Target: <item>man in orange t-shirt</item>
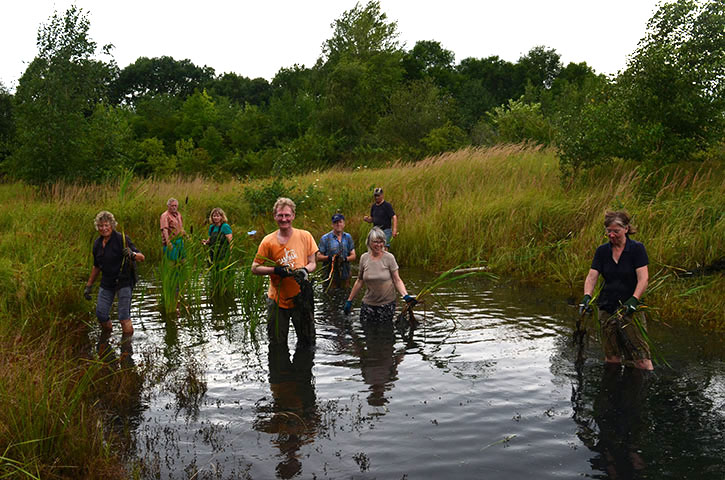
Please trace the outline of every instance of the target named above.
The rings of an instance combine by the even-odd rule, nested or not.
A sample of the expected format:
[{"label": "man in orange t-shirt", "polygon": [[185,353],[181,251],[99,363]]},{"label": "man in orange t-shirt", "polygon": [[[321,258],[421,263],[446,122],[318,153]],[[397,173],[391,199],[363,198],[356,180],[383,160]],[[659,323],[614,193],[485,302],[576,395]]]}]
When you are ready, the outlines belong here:
[{"label": "man in orange t-shirt", "polygon": [[[291,199],[282,197],[276,201],[273,211],[279,229],[265,237],[258,248],[257,254],[252,264],[252,273],[258,275],[270,275],[267,305],[268,309],[267,327],[270,343],[287,345],[290,319],[294,326],[299,345],[308,346],[313,344],[315,336],[313,306],[295,304],[295,296],[300,303],[300,282],[309,282],[308,275],[317,268],[315,258],[318,247],[309,231],[293,228],[292,223],[295,217],[296,206]],[[274,262],[274,266],[264,264]]]}]

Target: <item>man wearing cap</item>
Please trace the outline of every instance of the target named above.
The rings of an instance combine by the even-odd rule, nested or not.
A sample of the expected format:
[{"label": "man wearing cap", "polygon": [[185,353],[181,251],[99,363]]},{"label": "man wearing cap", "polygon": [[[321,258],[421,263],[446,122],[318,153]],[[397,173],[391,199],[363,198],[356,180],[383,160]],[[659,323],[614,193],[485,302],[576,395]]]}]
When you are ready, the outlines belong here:
[{"label": "man wearing cap", "polygon": [[385,250],[388,250],[390,246],[390,241],[392,237],[397,237],[398,233],[397,222],[397,216],[394,211],[392,205],[388,202],[384,200],[383,189],[379,187],[374,189],[374,202],[371,207],[370,214],[363,217],[363,220],[376,226],[382,229],[385,234],[386,240]]},{"label": "man wearing cap", "polygon": [[319,250],[317,253],[317,260],[324,263],[329,269],[330,286],[337,288],[348,288],[350,273],[350,262],[355,260],[356,256],[353,239],[349,233],[344,232],[345,222],[345,218],[341,213],[337,213],[332,216],[332,231],[323,235],[319,243]]}]

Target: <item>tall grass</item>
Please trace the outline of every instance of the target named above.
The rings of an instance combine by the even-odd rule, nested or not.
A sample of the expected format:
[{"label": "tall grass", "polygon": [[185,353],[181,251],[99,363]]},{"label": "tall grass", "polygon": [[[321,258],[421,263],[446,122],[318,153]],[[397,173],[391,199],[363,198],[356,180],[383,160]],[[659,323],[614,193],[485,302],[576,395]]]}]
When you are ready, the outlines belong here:
[{"label": "tall grass", "polygon": [[[374,186],[383,187],[398,216],[400,233],[391,246],[400,264],[442,271],[460,263],[484,261],[501,280],[559,287],[561,298],[579,295],[596,246],[605,242],[602,222],[605,209],[627,208],[641,232],[633,237],[645,243],[650,257],[650,272],[658,288],[645,297],[651,313],[668,322],[692,322],[725,329],[725,279],[722,272],[702,270],[725,256],[725,217],[721,201],[725,196],[725,170],[720,162],[686,165],[644,175],[632,164],[617,162],[590,171],[566,184],[560,181],[558,164],[554,151],[513,145],[486,149],[467,149],[430,158],[415,164],[399,164],[383,169],[336,169],[295,177],[282,183],[299,200],[295,226],[309,230],[317,238],[331,229],[330,216],[341,211],[361,253],[370,225],[361,220],[369,210]],[[205,249],[199,242],[205,235],[209,210],[217,205],[225,210],[235,235],[229,270],[234,281],[232,287],[248,330],[252,335],[263,318],[265,278],[251,275],[249,265],[262,235],[277,228],[270,216],[253,216],[264,208],[246,202],[244,188],[263,190],[271,181],[213,183],[202,180],[139,181],[124,175],[115,185],[81,186],[58,184],[44,190],[16,183],[0,185],[0,368],[2,372],[0,404],[0,456],[21,463],[2,463],[4,469],[25,468],[34,476],[78,478],[104,467],[113,472],[116,458],[97,432],[98,413],[92,408],[94,363],[70,360],[78,355],[64,331],[85,332],[95,321],[92,304],[81,297],[92,263],[90,249],[97,235],[92,220],[100,209],[112,211],[125,232],[148,259],[138,267],[142,277],[153,277],[162,264],[159,218],[169,197],[178,198],[187,233],[193,225],[195,233],[188,240],[185,280],[179,284],[179,299],[192,311],[202,296],[213,299],[215,290],[229,291],[229,276],[211,276]],[[164,308],[176,305],[176,288],[172,286],[163,299]],[[15,391],[44,404],[43,408],[19,399]],[[707,275],[683,275],[699,268]],[[72,420],[65,419],[60,412],[72,412]],[[251,229],[260,232],[253,238],[246,236]]]}]

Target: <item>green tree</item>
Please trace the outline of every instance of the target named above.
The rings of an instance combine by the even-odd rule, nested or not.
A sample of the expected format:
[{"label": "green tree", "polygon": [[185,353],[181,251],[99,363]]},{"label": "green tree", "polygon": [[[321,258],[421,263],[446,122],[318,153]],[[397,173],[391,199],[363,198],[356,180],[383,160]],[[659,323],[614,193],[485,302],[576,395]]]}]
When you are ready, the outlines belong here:
[{"label": "green tree", "polygon": [[318,63],[324,78],[324,91],[317,123],[324,135],[343,136],[347,145],[355,145],[369,138],[376,123],[387,107],[388,98],[401,82],[403,74],[401,63],[402,54],[397,39],[397,22],[389,22],[385,13],[381,12],[379,2],[372,1],[362,7],[358,4],[351,10],[347,11],[333,23],[333,36],[323,44],[323,55]]},{"label": "green tree", "polygon": [[640,154],[635,157],[639,160],[647,160],[656,164],[668,163],[689,158],[695,153],[722,139],[725,119],[725,0],[698,1],[679,0],[661,5],[649,22],[647,33],[632,56],[627,67],[617,80],[631,124],[643,134]]},{"label": "green tree", "polygon": [[2,83],[0,83],[0,172],[5,171],[5,161],[10,154],[15,135],[15,119],[13,103],[14,97],[8,91]]},{"label": "green tree", "polygon": [[481,59],[473,58],[465,58],[456,68],[457,76],[453,94],[459,109],[462,124],[469,128],[475,124],[486,112],[497,106],[504,105],[509,99],[518,98],[524,94],[525,83],[519,69],[513,63],[500,59],[497,55]]},{"label": "green tree", "polygon": [[422,140],[427,149],[426,154],[433,155],[449,151],[455,151],[470,143],[469,139],[465,132],[459,127],[449,122],[444,125],[430,131]]},{"label": "green tree", "polygon": [[[70,8],[61,16],[56,12],[51,18],[49,23],[40,27],[37,40],[38,54],[28,67],[20,79],[15,96],[18,146],[10,158],[10,170],[13,175],[35,183],[51,182],[60,179],[72,180],[97,178],[101,172],[93,167],[95,161],[88,143],[89,121],[97,104],[106,99],[106,87],[116,70],[115,63],[95,60],[96,44],[87,36],[90,24],[84,12],[74,6]],[[111,46],[106,46],[103,51],[107,54]]]},{"label": "green tree", "polygon": [[725,2],[721,0],[699,1],[679,0],[661,6],[649,22],[647,34],[631,57],[627,67],[617,78],[609,82],[594,82],[582,102],[572,102],[570,109],[563,109],[558,143],[563,171],[567,173],[601,163],[614,156],[639,161],[650,167],[694,158],[697,153],[722,140],[725,124]]},{"label": "green tree", "polygon": [[352,9],[345,12],[331,24],[333,28],[333,36],[324,42],[322,56],[324,63],[335,64],[344,57],[366,61],[382,53],[394,53],[399,51],[397,22],[388,22],[386,13],[381,12],[379,1],[370,1],[362,8],[359,3]]},{"label": "green tree", "polygon": [[440,89],[429,79],[412,82],[408,85],[401,86],[390,98],[388,114],[380,118],[376,128],[376,135],[385,146],[392,148],[397,155],[412,158],[417,158],[421,156],[427,151],[427,147],[422,143],[422,139],[432,130],[444,126],[455,113],[454,101],[450,95],[441,93]]},{"label": "green tree", "polygon": [[272,93],[272,87],[266,79],[262,78],[251,79],[234,73],[224,73],[224,74],[211,80],[208,85],[207,89],[211,96],[216,97],[225,97],[236,104],[243,106],[246,104],[255,105],[266,105]]},{"label": "green tree", "polygon": [[179,138],[191,138],[197,143],[202,137],[207,128],[215,124],[219,118],[215,103],[206,90],[200,92],[196,92],[187,98],[182,106],[180,123],[177,127],[176,132]]},{"label": "green tree", "polygon": [[167,154],[173,153],[173,147],[178,139],[177,130],[181,122],[183,101],[177,97],[166,94],[142,97],[138,100],[134,109],[135,114],[131,120],[134,135],[137,139],[158,138],[168,149]]},{"label": "green tree", "polygon": [[154,175],[160,177],[165,177],[176,173],[177,165],[175,156],[166,155],[164,143],[159,138],[153,138],[147,138],[138,143],[135,150],[135,159],[134,170],[144,175]]},{"label": "green tree", "polygon": [[133,136],[129,121],[130,113],[122,108],[99,103],[88,120],[89,125],[86,140],[89,150],[89,155],[92,160],[87,167],[91,170],[85,175],[90,178],[101,178],[105,175],[119,173],[124,169],[133,167]]},{"label": "green tree", "polygon": [[114,82],[110,85],[111,97],[114,102],[121,103],[135,103],[140,98],[165,94],[179,97],[183,99],[195,92],[204,88],[214,79],[214,69],[206,66],[202,67],[197,66],[188,59],[178,60],[168,56],[151,58],[141,57],[131,64],[121,70]]},{"label": "green tree", "polygon": [[455,57],[453,52],[443,48],[439,42],[435,41],[417,41],[413,49],[405,53],[402,59],[403,67],[405,71],[405,79],[409,81],[420,80],[427,78],[432,79],[438,87],[446,89],[450,91],[455,75],[453,64]]},{"label": "green tree", "polygon": [[529,104],[521,100],[509,100],[508,105],[494,108],[492,112],[488,113],[488,120],[495,130],[497,142],[509,143],[530,142],[546,145],[551,143],[553,136],[553,129],[551,123],[541,114],[541,105],[537,103]]},{"label": "green tree", "polygon": [[529,82],[536,88],[550,88],[562,69],[562,64],[560,60],[560,55],[553,49],[548,49],[544,46],[535,46],[528,53],[519,59],[517,66],[521,71],[525,81]]}]

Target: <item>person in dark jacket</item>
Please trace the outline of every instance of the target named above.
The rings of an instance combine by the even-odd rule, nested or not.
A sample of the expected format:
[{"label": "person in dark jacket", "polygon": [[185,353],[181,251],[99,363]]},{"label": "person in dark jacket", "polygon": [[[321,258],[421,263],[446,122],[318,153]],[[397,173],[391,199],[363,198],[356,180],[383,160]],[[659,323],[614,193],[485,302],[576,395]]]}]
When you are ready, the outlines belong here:
[{"label": "person in dark jacket", "polygon": [[606,363],[621,364],[623,359],[631,361],[636,368],[647,370],[653,370],[649,346],[641,329],[646,328],[644,314],[640,310],[640,300],[648,285],[648,255],[643,244],[628,237],[637,231],[630,221],[630,216],[624,211],[606,212],[604,224],[609,241],[597,248],[584,285],[584,296],[580,305],[580,313],[588,312],[594,290],[600,274],[604,277],[604,284],[597,301],[602,331]]},{"label": "person in dark jacket", "polygon": [[97,298],[96,313],[99,322],[104,330],[112,330],[110,312],[114,298],[118,294],[118,314],[124,335],[134,332],[130,316],[131,295],[135,280],[135,262],[141,262],[146,259],[127,236],[123,235],[115,230],[117,223],[112,213],[105,211],[100,211],[95,218],[95,226],[100,235],[94,243],[92,251],[94,262],[89,278],[84,290],[84,296],[87,300],[91,300],[91,287],[100,273],[101,281]]}]

